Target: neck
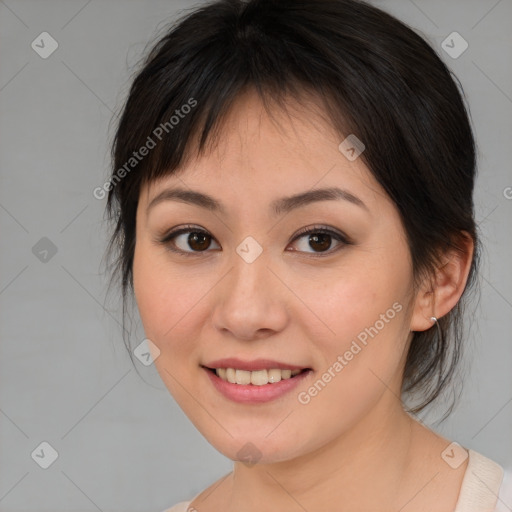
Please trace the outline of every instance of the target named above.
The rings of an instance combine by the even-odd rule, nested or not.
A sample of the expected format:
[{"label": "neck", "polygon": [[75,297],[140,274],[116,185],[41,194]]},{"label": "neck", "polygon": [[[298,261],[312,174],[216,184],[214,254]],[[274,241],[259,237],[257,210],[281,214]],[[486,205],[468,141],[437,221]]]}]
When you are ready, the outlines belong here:
[{"label": "neck", "polygon": [[256,465],[249,467],[237,461],[229,483],[231,491],[227,510],[252,512],[268,506],[312,510],[329,510],[335,502],[337,510],[382,510],[396,503],[404,473],[411,461],[410,449],[414,421],[404,411],[399,400],[388,391],[374,409],[359,421],[349,430],[315,451],[284,462]]}]

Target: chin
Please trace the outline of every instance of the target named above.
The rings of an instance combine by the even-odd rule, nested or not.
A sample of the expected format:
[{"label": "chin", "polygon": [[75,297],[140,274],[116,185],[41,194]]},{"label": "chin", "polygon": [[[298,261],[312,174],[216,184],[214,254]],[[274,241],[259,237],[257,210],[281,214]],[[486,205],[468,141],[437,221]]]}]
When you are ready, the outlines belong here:
[{"label": "chin", "polygon": [[264,428],[262,432],[248,433],[246,429],[244,434],[237,435],[232,431],[233,437],[223,430],[212,432],[200,427],[196,425],[200,432],[211,445],[224,456],[232,460],[244,463],[248,466],[255,464],[270,464],[290,460],[304,454],[304,444],[301,439],[296,436],[290,436],[287,432],[283,431],[279,435],[275,434],[267,435],[273,428]]}]

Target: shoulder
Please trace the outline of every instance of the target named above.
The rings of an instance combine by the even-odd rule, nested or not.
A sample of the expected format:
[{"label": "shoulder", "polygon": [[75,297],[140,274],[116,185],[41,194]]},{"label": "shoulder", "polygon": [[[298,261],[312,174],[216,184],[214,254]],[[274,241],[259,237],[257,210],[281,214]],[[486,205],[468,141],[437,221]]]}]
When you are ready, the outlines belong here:
[{"label": "shoulder", "polygon": [[[182,501],[167,509],[161,512],[186,512],[191,501]],[[187,512],[193,512],[192,508],[191,510]]]},{"label": "shoulder", "polygon": [[512,504],[512,465],[505,469],[502,484],[499,491],[498,501],[496,509],[496,512],[509,512]]},{"label": "shoulder", "polygon": [[467,467],[464,476],[456,508],[454,512],[494,511],[498,501],[498,494],[502,486],[504,474],[503,468],[494,461],[473,450],[469,449],[468,454],[469,458]]}]

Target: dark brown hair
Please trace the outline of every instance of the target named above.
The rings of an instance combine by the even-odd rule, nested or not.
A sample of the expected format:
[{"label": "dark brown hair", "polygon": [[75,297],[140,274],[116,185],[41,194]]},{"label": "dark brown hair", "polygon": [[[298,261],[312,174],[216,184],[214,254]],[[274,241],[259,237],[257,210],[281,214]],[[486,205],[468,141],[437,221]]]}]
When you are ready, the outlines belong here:
[{"label": "dark brown hair", "polygon": [[[114,268],[113,277],[120,276],[123,304],[133,292],[132,268],[134,252],[136,212],[141,186],[159,177],[177,172],[194,148],[201,154],[218,139],[219,127],[234,100],[250,88],[256,90],[270,114],[270,105],[286,108],[286,97],[301,98],[306,92],[316,95],[341,139],[354,133],[367,147],[360,157],[397,207],[406,232],[416,281],[432,273],[439,263],[439,255],[449,249],[464,250],[464,238],[470,236],[476,245],[464,299],[475,281],[479,250],[472,197],[476,170],[475,143],[460,84],[435,51],[420,35],[392,16],[366,2],[353,0],[219,0],[197,6],[168,28],[148,54],[132,84],[118,124],[112,147],[113,167],[108,189],[107,217],[115,225],[108,249]],[[421,402],[410,410],[416,413],[437,398],[450,381],[461,355],[463,298],[451,312],[439,320],[440,328],[414,333],[405,366],[403,391],[421,396]],[[149,139],[155,143],[143,158],[134,159],[134,152],[151,145]]]}]

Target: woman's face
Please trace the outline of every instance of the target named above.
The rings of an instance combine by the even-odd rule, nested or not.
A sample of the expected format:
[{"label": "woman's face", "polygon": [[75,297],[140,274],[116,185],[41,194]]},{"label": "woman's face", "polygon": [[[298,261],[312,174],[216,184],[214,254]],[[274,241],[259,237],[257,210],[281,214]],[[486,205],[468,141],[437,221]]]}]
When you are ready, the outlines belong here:
[{"label": "woman's face", "polygon": [[[179,174],[153,182],[141,191],[136,222],[136,243],[133,270],[135,294],[145,333],[160,351],[154,362],[164,382],[185,413],[211,444],[232,460],[250,459],[265,463],[288,460],[314,451],[354,429],[364,417],[383,415],[399,402],[401,376],[411,327],[412,309],[412,267],[405,234],[395,206],[359,159],[350,160],[338,148],[341,141],[327,124],[305,110],[291,118],[274,110],[281,129],[268,116],[255,94],[240,98],[225,123],[219,145],[212,153],[186,164]],[[329,188],[342,190],[327,200],[312,200],[311,191]],[[198,195],[180,199],[160,194],[177,189]],[[167,233],[183,228],[190,231],[165,240]],[[233,368],[219,371],[220,377],[207,368]],[[306,193],[303,199],[284,199]],[[212,197],[200,200],[199,193]]]}]

